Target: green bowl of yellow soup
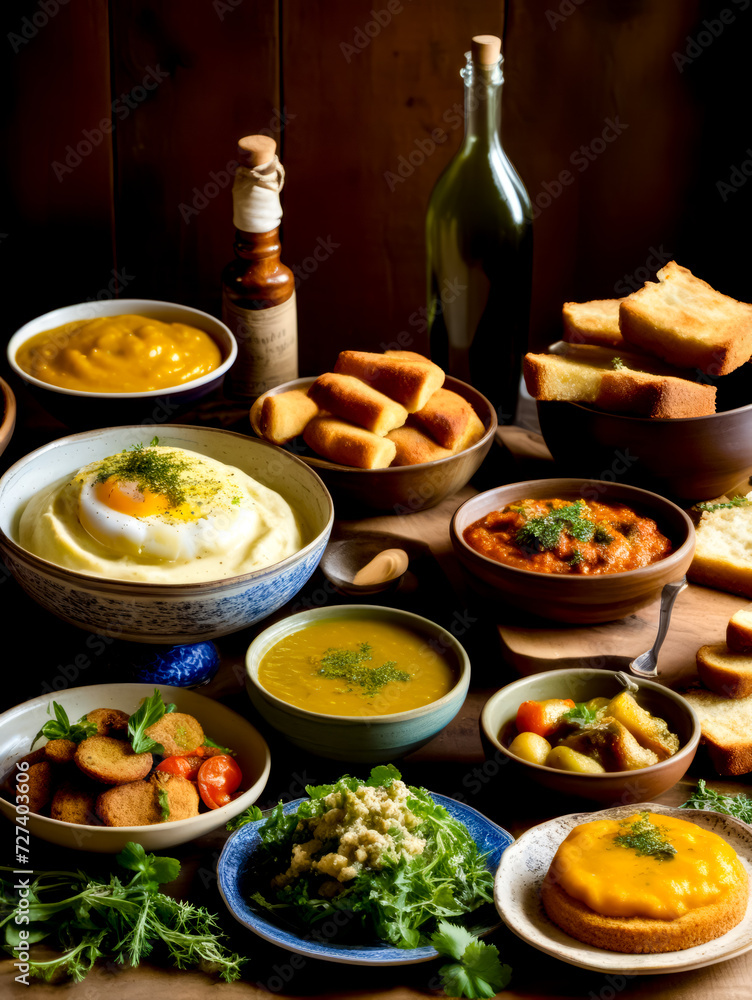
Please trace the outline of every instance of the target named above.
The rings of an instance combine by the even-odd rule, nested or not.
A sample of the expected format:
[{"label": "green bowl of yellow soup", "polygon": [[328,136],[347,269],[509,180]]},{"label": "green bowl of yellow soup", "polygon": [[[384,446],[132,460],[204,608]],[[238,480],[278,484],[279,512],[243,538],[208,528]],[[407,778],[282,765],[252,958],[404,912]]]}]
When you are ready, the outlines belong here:
[{"label": "green bowl of yellow soup", "polygon": [[246,660],[246,686],[255,708],[268,723],[301,749],[328,758],[358,762],[378,762],[406,755],[429,741],[457,715],[465,699],[470,681],[470,661],[462,645],[450,633],[432,621],[408,612],[379,606],[347,605],[305,611],[276,622],[257,636],[248,649]]}]

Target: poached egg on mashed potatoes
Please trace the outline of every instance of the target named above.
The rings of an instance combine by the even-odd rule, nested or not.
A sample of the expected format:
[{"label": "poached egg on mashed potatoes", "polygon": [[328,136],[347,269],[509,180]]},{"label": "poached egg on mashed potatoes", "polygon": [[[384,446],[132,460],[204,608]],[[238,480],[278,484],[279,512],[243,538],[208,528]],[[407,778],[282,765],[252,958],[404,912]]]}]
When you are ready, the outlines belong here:
[{"label": "poached egg on mashed potatoes", "polygon": [[277,562],[299,550],[304,543],[295,513],[284,498],[238,469],[196,453],[153,443],[147,447],[139,445],[92,463],[32,498],[21,514],[18,541],[31,552],[59,565],[113,579],[154,583],[189,583],[217,580],[248,573]]}]

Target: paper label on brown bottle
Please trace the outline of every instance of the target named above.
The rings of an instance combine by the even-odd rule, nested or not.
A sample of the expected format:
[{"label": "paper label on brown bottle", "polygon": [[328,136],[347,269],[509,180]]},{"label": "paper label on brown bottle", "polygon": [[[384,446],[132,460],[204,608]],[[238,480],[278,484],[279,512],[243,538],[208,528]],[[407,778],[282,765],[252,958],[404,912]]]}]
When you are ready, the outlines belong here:
[{"label": "paper label on brown bottle", "polygon": [[224,294],[223,299],[222,318],[237,339],[238,351],[237,358],[228,375],[229,393],[234,399],[251,401],[269,389],[298,377],[297,320],[295,291],[283,304],[264,309],[251,310],[238,307]]}]

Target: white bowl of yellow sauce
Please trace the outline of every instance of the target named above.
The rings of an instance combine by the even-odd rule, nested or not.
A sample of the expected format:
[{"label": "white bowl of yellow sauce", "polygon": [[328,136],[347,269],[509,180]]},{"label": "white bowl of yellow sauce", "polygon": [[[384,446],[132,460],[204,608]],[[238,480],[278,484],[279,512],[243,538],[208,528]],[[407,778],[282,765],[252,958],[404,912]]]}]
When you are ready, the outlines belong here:
[{"label": "white bowl of yellow sauce", "polygon": [[259,634],[250,645],[246,659],[246,686],[255,708],[266,721],[302,749],[326,758],[376,763],[404,756],[428,742],[457,715],[466,697],[470,678],[470,662],[462,643],[435,622],[405,611],[373,605],[341,605],[305,611],[278,621]]},{"label": "white bowl of yellow sauce", "polygon": [[48,410],[71,427],[86,428],[123,423],[161,424],[172,420],[208,393],[218,389],[237,355],[236,341],[229,329],[219,320],[205,312],[181,304],[145,299],[123,299],[81,303],[48,312],[23,325],[10,339],[7,350],[8,364]]}]

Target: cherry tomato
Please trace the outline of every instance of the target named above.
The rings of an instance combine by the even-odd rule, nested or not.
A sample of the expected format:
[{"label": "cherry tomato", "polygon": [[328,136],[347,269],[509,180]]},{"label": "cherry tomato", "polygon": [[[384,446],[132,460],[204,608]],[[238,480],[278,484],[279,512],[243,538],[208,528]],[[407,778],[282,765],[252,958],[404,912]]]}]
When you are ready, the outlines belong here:
[{"label": "cherry tomato", "polygon": [[205,762],[202,758],[195,755],[188,755],[182,756],[176,755],[165,758],[161,763],[157,765],[156,770],[162,771],[184,777],[192,781],[196,781],[200,767]]},{"label": "cherry tomato", "polygon": [[198,784],[199,792],[203,802],[211,809],[219,808],[229,802],[232,794],[239,786],[242,780],[242,772],[233,758],[228,755],[215,755],[204,760],[198,772]]},{"label": "cherry tomato", "polygon": [[570,699],[549,699],[540,701],[526,701],[519,706],[516,718],[517,733],[532,732],[547,738],[554,732],[558,725],[562,715],[570,709],[575,707],[575,703]]}]

